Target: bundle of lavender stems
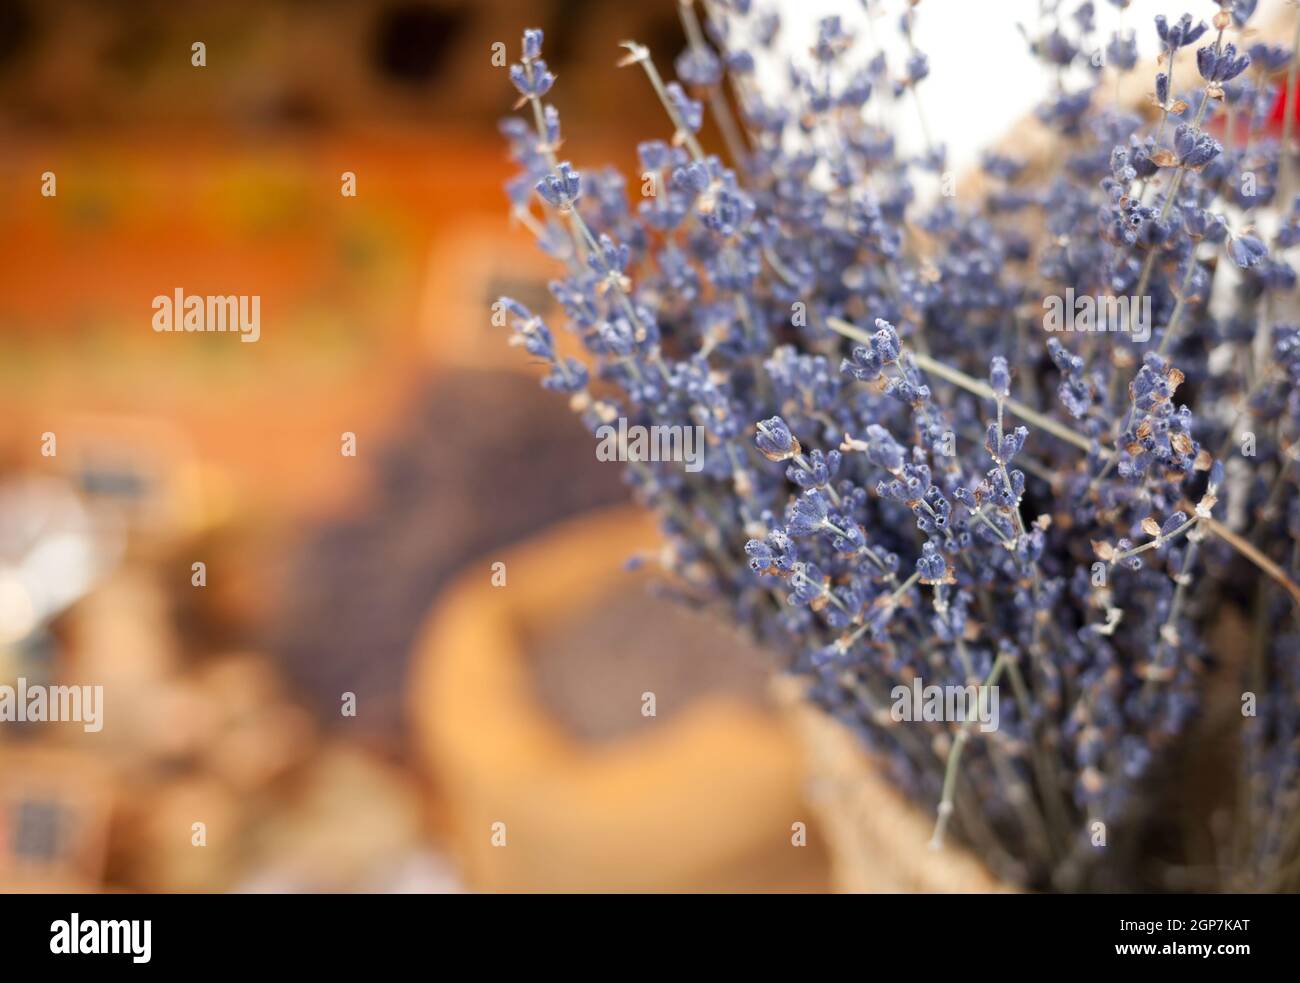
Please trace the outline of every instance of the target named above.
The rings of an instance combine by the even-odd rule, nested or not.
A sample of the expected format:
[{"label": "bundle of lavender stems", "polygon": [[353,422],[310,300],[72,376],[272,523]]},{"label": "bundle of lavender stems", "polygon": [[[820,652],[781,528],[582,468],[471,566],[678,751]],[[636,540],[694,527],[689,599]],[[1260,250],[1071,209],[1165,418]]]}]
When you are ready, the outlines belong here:
[{"label": "bundle of lavender stems", "polygon": [[[717,605],[806,681],[808,698],[857,733],[879,769],[933,821],[932,845],[961,842],[1007,883],[1048,890],[1295,890],[1300,875],[1300,328],[1289,322],[1297,279],[1289,255],[1300,240],[1300,185],[1293,139],[1298,59],[1251,28],[1256,2],[1204,2],[1205,13],[1101,35],[1093,3],[1047,5],[1048,17],[1019,33],[989,4],[986,58],[1026,40],[1049,80],[1030,127],[1047,154],[985,153],[979,176],[954,178],[940,142],[905,151],[886,121],[924,110],[929,62],[912,40],[925,3],[863,2],[862,17],[820,20],[812,50],[783,56],[780,20],[757,0],[680,0],[686,44],[667,83],[647,48],[629,41],[621,64],[644,74],[666,117],[659,137],[639,144],[634,178],[568,162],[541,32],[529,29],[510,73],[522,112],[502,124],[520,173],[508,188],[513,213],[555,262],[554,313],[501,298],[493,312],[596,437],[636,427],[703,436],[699,466],[640,452],[621,454],[634,495],[661,518],[664,563],[687,593]],[[1139,69],[1136,30],[1154,31],[1161,51],[1146,107],[1129,108],[1115,95]],[[871,37],[887,24],[901,31],[903,58],[887,57]],[[964,713],[909,693],[971,696]],[[1288,106],[1281,134],[1268,128],[1278,98]],[[557,337],[543,317],[557,314],[567,332]]]}]

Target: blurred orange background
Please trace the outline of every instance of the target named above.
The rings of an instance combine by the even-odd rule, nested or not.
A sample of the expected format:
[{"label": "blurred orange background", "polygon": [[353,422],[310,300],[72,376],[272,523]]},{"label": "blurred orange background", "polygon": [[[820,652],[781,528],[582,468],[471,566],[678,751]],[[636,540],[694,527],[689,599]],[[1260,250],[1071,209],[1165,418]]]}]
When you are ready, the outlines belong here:
[{"label": "blurred orange background", "polygon": [[[654,530],[631,508],[616,471],[596,463],[587,436],[490,324],[488,304],[503,291],[544,304],[549,267],[507,215],[502,187],[511,171],[495,126],[514,98],[491,44],[516,48],[524,26],[545,26],[573,159],[629,164],[637,140],[664,134],[651,93],[612,65],[625,36],[651,43],[667,62],[682,43],[673,5],[588,2],[50,3],[0,2],[0,372],[0,587],[0,680],[105,685],[105,730],[89,735],[73,724],[0,724],[0,886],[10,890],[817,890],[826,882],[819,835],[791,842],[803,817],[795,748],[766,694],[763,656],[701,616],[680,614],[619,568],[627,553],[654,548]],[[261,339],[153,332],[151,299],[180,287],[188,294],[260,295]],[[26,625],[31,558],[56,535],[74,539],[99,559],[69,602]],[[584,586],[547,618],[535,611],[552,578]],[[640,651],[622,644],[640,625],[666,624]],[[488,565],[499,557],[516,574],[494,595]],[[600,619],[614,604],[627,634],[611,636]],[[659,719],[640,713],[644,690],[659,694]],[[356,174],[356,197],[340,194],[344,172]],[[203,42],[206,65],[192,65],[194,42]],[[499,820],[514,840],[494,843]]]}]

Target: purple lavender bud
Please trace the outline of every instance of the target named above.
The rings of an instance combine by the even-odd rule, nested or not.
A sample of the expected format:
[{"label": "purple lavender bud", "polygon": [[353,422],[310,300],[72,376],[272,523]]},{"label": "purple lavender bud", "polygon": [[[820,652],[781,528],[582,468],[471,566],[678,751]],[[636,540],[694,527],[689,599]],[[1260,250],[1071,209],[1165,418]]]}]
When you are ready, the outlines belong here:
[{"label": "purple lavender bud", "polygon": [[689,131],[693,133],[700,129],[703,119],[703,110],[702,103],[689,98],[678,82],[671,82],[664,86],[669,100],[684,127]]},{"label": "purple lavender bud", "polygon": [[814,649],[809,657],[809,664],[813,670],[819,670],[838,663],[844,661],[844,653],[837,644],[833,643]]},{"label": "purple lavender bud", "polygon": [[984,446],[989,455],[995,459],[998,459],[1000,448],[997,422],[991,422],[987,425]]},{"label": "purple lavender bud", "polygon": [[746,543],[744,550],[749,559],[749,567],[756,572],[762,572],[773,566],[774,556],[773,550],[767,543],[761,540],[751,539]]},{"label": "purple lavender bud", "polygon": [[776,461],[785,460],[799,451],[789,427],[781,417],[774,416],[759,423],[757,429],[756,444],[759,449],[769,460]]},{"label": "purple lavender bud", "polygon": [[684,50],[675,61],[675,67],[678,77],[688,84],[703,87],[715,85],[722,78],[722,66],[720,61],[711,49],[702,46],[698,47],[692,46]]},{"label": "purple lavender bud", "polygon": [[997,397],[1004,398],[1009,397],[1010,374],[1006,358],[1002,356],[995,356],[991,359],[990,368],[990,385]]},{"label": "purple lavender bud", "polygon": [[820,450],[813,450],[807,459],[806,466],[802,464],[791,464],[786,471],[787,477],[802,489],[817,488],[824,488],[829,482],[834,471],[838,470],[838,451],[835,458],[831,459]]},{"label": "purple lavender bud", "polygon": [[587,386],[589,379],[588,368],[576,358],[568,357],[556,363],[549,375],[543,380],[542,385],[546,389],[560,392],[575,393],[583,391]]},{"label": "purple lavender bud", "polygon": [[1042,57],[1050,64],[1062,67],[1070,66],[1079,51],[1059,29],[1053,29],[1042,41],[1038,47]]},{"label": "purple lavender bud", "polygon": [[630,250],[626,244],[617,244],[607,235],[602,233],[599,240],[599,251],[589,255],[588,260],[593,269],[602,274],[621,274],[626,267],[630,256]]},{"label": "purple lavender bud", "polygon": [[1240,268],[1247,269],[1257,266],[1267,254],[1267,248],[1261,239],[1249,234],[1232,237],[1229,241],[1229,254],[1235,264]]},{"label": "purple lavender bud", "polygon": [[1155,84],[1155,89],[1157,101],[1163,106],[1168,103],[1169,95],[1169,76],[1166,72],[1161,72],[1156,75]]},{"label": "purple lavender bud", "polygon": [[1219,59],[1218,71],[1223,82],[1229,81],[1241,75],[1251,64],[1251,58],[1249,54],[1243,53],[1239,55],[1235,55],[1235,46],[1230,43],[1226,47],[1226,53]]},{"label": "purple lavender bud", "polygon": [[882,370],[882,363],[880,358],[870,347],[859,345],[852,348],[850,358],[841,360],[841,371],[850,373],[860,382],[872,382],[880,377]]},{"label": "purple lavender bud", "polygon": [[873,345],[882,362],[886,364],[898,361],[901,346],[899,338],[894,326],[887,321],[877,318],[875,322],[876,331],[873,336]]},{"label": "purple lavender bud", "polygon": [[[1133,571],[1141,569],[1143,565],[1143,558],[1139,555],[1134,555],[1126,558],[1119,562],[1124,566]],[[1121,540],[1120,543],[1130,543],[1126,548],[1131,548],[1131,543],[1126,540]]]},{"label": "purple lavender bud", "polygon": [[987,152],[981,157],[981,168],[987,173],[1004,181],[1011,182],[1021,175],[1026,165],[1024,161],[997,153]]},{"label": "purple lavender bud", "polygon": [[604,352],[620,357],[626,357],[631,355],[635,347],[634,330],[625,318],[613,318],[600,323],[597,332]]},{"label": "purple lavender bud", "polygon": [[927,56],[918,51],[913,53],[908,59],[906,67],[908,78],[911,83],[915,84],[927,77],[930,71]]},{"label": "purple lavender bud", "polygon": [[1213,160],[1222,150],[1221,145],[1209,135],[1186,124],[1180,124],[1175,131],[1175,153],[1182,165],[1189,168],[1198,168]]},{"label": "purple lavender bud", "polygon": [[[1181,44],[1183,46],[1187,46],[1192,44],[1208,31],[1208,26],[1204,21],[1200,21],[1193,27],[1184,28]],[[1184,14],[1181,22],[1190,24],[1191,14]]]},{"label": "purple lavender bud", "polygon": [[790,597],[791,603],[807,605],[813,602],[823,595],[825,577],[821,570],[812,563],[796,563],[793,569],[793,573],[789,581],[792,591]]},{"label": "purple lavender bud", "polygon": [[530,60],[536,60],[540,58],[543,38],[543,30],[531,27],[523,32],[523,58]]},{"label": "purple lavender bud", "polygon": [[832,546],[836,551],[844,553],[857,553],[865,544],[865,537],[860,527],[849,517],[837,514],[830,517],[832,524],[843,531],[846,535],[835,534],[832,538]]},{"label": "purple lavender bud", "polygon": [[726,69],[735,75],[748,75],[753,73],[755,69],[755,62],[753,56],[749,51],[741,50],[742,51],[729,52],[726,56]]},{"label": "purple lavender bud", "polygon": [[692,162],[682,167],[676,168],[671,176],[670,184],[673,189],[686,191],[693,195],[698,195],[707,189],[711,182],[709,171],[706,165],[700,162]]},{"label": "purple lavender bud", "polygon": [[821,63],[828,64],[836,60],[851,40],[843,28],[841,18],[837,16],[828,16],[821,19],[818,23],[818,33],[816,42],[813,49],[813,56]]},{"label": "purple lavender bud", "polygon": [[745,544],[745,553],[750,558],[749,563],[750,569],[756,573],[765,571],[772,572],[789,571],[795,564],[798,556],[794,552],[794,546],[787,535],[778,528],[767,534],[766,540],[751,540]]},{"label": "purple lavender bud", "polygon": [[1249,52],[1252,62],[1261,66],[1266,74],[1272,74],[1285,67],[1291,61],[1292,53],[1288,48],[1262,42],[1258,42],[1250,47]]},{"label": "purple lavender bud", "polygon": [[756,17],[753,25],[755,42],[762,48],[771,48],[780,29],[780,16],[773,12],[760,14]]},{"label": "purple lavender bud", "polygon": [[1167,20],[1163,13],[1155,16],[1155,23],[1158,35],[1162,43],[1165,47],[1169,46],[1170,35]]},{"label": "purple lavender bud", "polygon": [[1155,19],[1157,31],[1163,46],[1167,51],[1173,52],[1198,40],[1208,29],[1208,25],[1204,21],[1198,22],[1193,28],[1190,14],[1185,13],[1175,24],[1169,25],[1164,15],[1157,15]]},{"label": "purple lavender bud", "polygon": [[1197,64],[1200,75],[1207,81],[1215,81],[1214,74],[1218,59],[1218,55],[1214,44],[1197,49]]},{"label": "purple lavender bud", "polygon": [[1194,239],[1208,239],[1213,242],[1221,240],[1213,238],[1216,234],[1226,230],[1226,225],[1222,215],[1197,208],[1184,208],[1182,212],[1185,231]]},{"label": "purple lavender bud", "polygon": [[1085,0],[1074,12],[1072,17],[1082,34],[1091,34],[1095,29],[1095,7],[1091,0]]},{"label": "purple lavender bud", "polygon": [[874,464],[891,473],[897,473],[902,470],[904,462],[904,449],[885,428],[877,424],[871,424],[867,429],[868,445],[868,459]]},{"label": "purple lavender bud", "polygon": [[1220,83],[1232,80],[1242,73],[1250,65],[1250,58],[1248,54],[1237,55],[1235,44],[1229,43],[1220,48],[1215,45],[1211,45],[1200,48],[1197,52],[1198,69],[1202,77],[1208,82]]},{"label": "purple lavender bud", "polygon": [[1026,427],[1020,426],[1009,433],[1004,433],[1001,446],[1001,459],[1004,464],[1011,461],[1022,449],[1028,433]]},{"label": "purple lavender bud", "polygon": [[552,206],[563,209],[570,207],[580,197],[581,181],[579,172],[573,171],[568,162],[560,162],[555,173],[547,174],[537,183],[536,188],[540,195]]},{"label": "purple lavender bud", "polygon": [[1135,34],[1131,30],[1128,34],[1122,35],[1118,32],[1113,34],[1106,48],[1106,56],[1108,63],[1123,71],[1130,71],[1136,66],[1138,55],[1137,43]]},{"label": "purple lavender bud", "polygon": [[550,90],[556,78],[550,73],[544,60],[539,59],[526,65],[516,64],[510,66],[509,73],[512,82],[521,95],[528,97],[539,97],[544,95]]},{"label": "purple lavender bud", "polygon": [[939,553],[933,542],[927,540],[922,546],[922,553],[916,562],[916,570],[921,573],[923,579],[930,582],[942,581],[946,571],[946,563],[943,556]]},{"label": "purple lavender bud", "polygon": [[550,361],[554,359],[555,355],[553,344],[553,337],[548,327],[543,323],[539,321],[533,328],[523,335],[525,350],[530,354]]},{"label": "purple lavender bud", "polygon": [[726,188],[717,193],[710,209],[703,214],[702,218],[705,226],[725,237],[734,236],[746,225],[754,213],[756,207],[748,196],[732,188]]},{"label": "purple lavender bud", "polygon": [[659,170],[667,166],[670,160],[670,147],[666,142],[658,140],[639,142],[637,149],[639,159],[643,168],[648,171],[654,171]]},{"label": "purple lavender bud", "polygon": [[521,303],[507,296],[501,296],[498,301],[512,314],[517,318],[524,321],[530,320],[533,316],[531,311]]},{"label": "purple lavender bud", "polygon": [[1177,511],[1167,518],[1160,528],[1159,534],[1161,538],[1168,537],[1187,521],[1187,514],[1181,511]]},{"label": "purple lavender bud", "polygon": [[787,528],[789,535],[796,537],[809,535],[823,528],[827,524],[829,509],[829,501],[819,489],[811,489],[797,499],[792,511],[792,516]]},{"label": "purple lavender bud", "polygon": [[838,98],[839,105],[855,108],[860,108],[869,100],[873,88],[870,76],[865,71],[859,71],[854,74],[841,92]]},{"label": "purple lavender bud", "polygon": [[499,132],[509,140],[512,145],[524,144],[534,136],[534,130],[524,119],[512,115],[501,120],[498,125]]}]

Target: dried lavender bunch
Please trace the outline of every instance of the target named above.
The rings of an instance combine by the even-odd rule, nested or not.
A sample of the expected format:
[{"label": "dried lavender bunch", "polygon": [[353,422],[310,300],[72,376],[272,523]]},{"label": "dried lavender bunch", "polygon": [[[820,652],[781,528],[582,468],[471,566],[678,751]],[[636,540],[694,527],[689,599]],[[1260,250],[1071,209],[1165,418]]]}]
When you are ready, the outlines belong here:
[{"label": "dried lavender bunch", "polygon": [[[559,157],[560,127],[539,31],[525,31],[522,60],[510,70],[525,114],[502,125],[521,173],[508,187],[514,213],[564,269],[550,288],[579,344],[563,349],[540,315],[505,297],[496,310],[593,432],[611,422],[704,428],[708,453],[698,474],[671,462],[631,460],[626,473],[639,498],[660,514],[674,573],[727,608],[809,679],[809,697],[858,733],[903,792],[936,813],[934,844],[954,832],[1001,876],[1035,888],[1294,888],[1300,880],[1300,444],[1300,329],[1285,322],[1296,280],[1286,254],[1300,239],[1300,197],[1287,201],[1294,154],[1263,130],[1282,77],[1297,85],[1293,52],[1246,38],[1255,3],[1222,1],[1207,22],[1155,18],[1162,54],[1148,117],[1123,109],[1110,82],[1137,65],[1134,34],[1096,35],[1092,3],[1051,14],[1027,39],[1052,81],[1036,119],[1053,134],[1051,155],[1035,161],[989,152],[980,193],[921,204],[921,189],[951,186],[943,148],[926,133],[923,153],[902,153],[887,122],[901,112],[921,112],[928,61],[911,41],[917,3],[902,5],[906,62],[894,66],[835,17],[822,20],[810,55],[785,66],[783,92],[757,85],[758,66],[775,62],[779,19],[749,0],[679,3],[688,44],[666,84],[645,47],[629,42],[623,63],[643,71],[668,116],[670,138],[639,145],[642,199],[632,208],[624,179],[611,169],[578,171]],[[1240,792],[1222,815],[1178,815],[1173,837],[1167,805],[1210,714],[1212,683],[1242,691]],[[938,686],[996,685],[1008,691],[997,728],[986,734],[966,721],[898,721],[890,693],[917,678]],[[1211,649],[1209,634],[1234,615],[1253,624],[1237,647]],[[1219,847],[1207,860],[1170,847],[1213,827]],[[726,161],[700,144],[706,106],[726,146]],[[1046,314],[1066,298],[1072,331],[1055,332]]]}]

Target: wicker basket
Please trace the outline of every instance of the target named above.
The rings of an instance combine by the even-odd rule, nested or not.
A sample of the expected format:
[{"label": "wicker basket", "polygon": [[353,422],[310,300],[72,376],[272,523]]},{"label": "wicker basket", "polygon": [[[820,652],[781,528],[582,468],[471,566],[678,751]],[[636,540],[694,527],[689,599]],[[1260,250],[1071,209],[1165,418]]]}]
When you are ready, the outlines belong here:
[{"label": "wicker basket", "polygon": [[934,820],[902,797],[883,779],[857,737],[847,728],[805,700],[803,684],[785,676],[773,682],[774,687],[801,739],[809,782],[807,796],[827,840],[832,855],[832,877],[837,891],[853,893],[984,893],[1013,891],[1012,887],[994,878],[980,862],[959,847],[947,846],[937,851],[928,846]]}]

